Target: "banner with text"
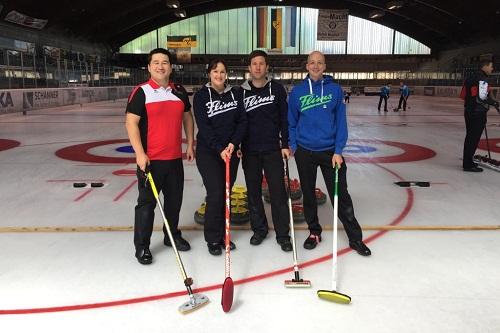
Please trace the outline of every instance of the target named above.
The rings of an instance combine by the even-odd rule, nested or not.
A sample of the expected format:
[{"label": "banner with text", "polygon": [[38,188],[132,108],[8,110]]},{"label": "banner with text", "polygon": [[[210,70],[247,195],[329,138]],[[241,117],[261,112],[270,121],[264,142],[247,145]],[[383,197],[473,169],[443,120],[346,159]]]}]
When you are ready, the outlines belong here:
[{"label": "banner with text", "polygon": [[182,36],[167,36],[167,49],[184,48],[190,48],[197,47],[197,40],[196,35],[186,35]]},{"label": "banner with text", "polygon": [[347,41],[349,10],[339,10],[319,9],[318,14],[317,39],[319,41]]}]

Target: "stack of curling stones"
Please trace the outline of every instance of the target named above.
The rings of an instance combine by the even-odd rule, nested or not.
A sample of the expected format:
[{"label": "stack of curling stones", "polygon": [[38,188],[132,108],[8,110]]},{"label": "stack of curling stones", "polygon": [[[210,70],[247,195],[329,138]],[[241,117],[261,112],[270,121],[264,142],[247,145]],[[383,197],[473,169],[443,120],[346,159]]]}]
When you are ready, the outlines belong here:
[{"label": "stack of curling stones", "polygon": [[[290,184],[291,196],[292,201],[299,200],[302,198],[302,193],[300,185],[298,179],[292,179]],[[327,199],[326,194],[322,192],[322,190],[316,187],[315,192],[317,203],[319,206],[325,203]],[[267,182],[264,176],[262,183],[262,191],[264,199],[267,203],[271,203],[270,196]],[[287,181],[285,177],[285,185],[287,189]]]},{"label": "stack of curling stones", "polygon": [[[246,187],[241,185],[234,185],[232,189],[231,196],[231,225],[241,225],[246,223],[249,221],[248,200]],[[194,212],[194,219],[196,223],[203,225],[205,221],[205,216],[206,202],[203,202],[198,209]]]},{"label": "stack of curling stones", "polygon": [[[296,202],[292,203],[292,210],[295,223],[300,223],[305,221],[304,212],[303,206],[301,202],[297,202],[302,198],[302,193],[299,180],[297,179],[291,179],[290,187],[291,193],[291,199]],[[271,203],[267,180],[263,176],[262,187],[262,192],[264,199],[267,203]],[[318,206],[324,204],[327,200],[326,194],[322,192],[320,188],[316,188],[315,193]],[[287,181],[286,176],[284,180],[287,189]]]}]

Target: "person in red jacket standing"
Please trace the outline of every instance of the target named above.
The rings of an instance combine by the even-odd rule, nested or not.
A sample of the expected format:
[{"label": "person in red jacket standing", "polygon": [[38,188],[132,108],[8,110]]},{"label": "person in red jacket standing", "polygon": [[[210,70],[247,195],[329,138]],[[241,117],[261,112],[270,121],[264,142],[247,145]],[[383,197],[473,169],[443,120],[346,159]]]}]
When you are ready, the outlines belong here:
[{"label": "person in red jacket standing", "polygon": [[499,103],[491,97],[488,82],[488,77],[493,71],[493,63],[489,60],[485,60],[480,63],[480,70],[474,75],[466,80],[464,84],[464,115],[466,127],[466,136],[464,141],[463,156],[463,170],[467,172],[480,172],[484,171],[473,162],[473,157],[479,143],[482,133],[485,129],[487,118],[487,112],[490,106],[499,107]]},{"label": "person in red jacket standing", "polygon": [[[181,236],[181,232],[178,228],[179,216],[183,196],[184,174],[182,158],[182,127],[183,123],[187,142],[186,157],[191,162],[194,158],[193,142],[194,138],[194,124],[192,115],[190,111],[191,107],[186,90],[182,86],[170,82],[170,75],[172,71],[171,57],[168,51],[162,48],[156,48],[149,53],[148,60],[149,81],[136,87],[129,96],[126,112],[126,127],[129,139],[136,156],[139,195],[135,209],[134,242],[136,251],[135,255],[140,264],[152,264],[153,258],[149,248],[153,227],[156,201],[151,189],[146,182],[145,176],[146,168],[150,170],[159,191],[163,192],[164,200],[164,210],[178,251],[186,251],[190,250],[190,244]],[[171,246],[165,226],[163,226],[165,246]]]}]

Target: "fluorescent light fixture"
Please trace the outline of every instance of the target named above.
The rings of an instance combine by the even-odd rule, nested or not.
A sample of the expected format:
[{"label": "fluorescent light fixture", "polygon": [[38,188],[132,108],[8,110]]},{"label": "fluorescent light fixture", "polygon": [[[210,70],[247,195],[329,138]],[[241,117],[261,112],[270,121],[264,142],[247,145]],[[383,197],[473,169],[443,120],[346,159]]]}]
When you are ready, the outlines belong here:
[{"label": "fluorescent light fixture", "polygon": [[175,16],[180,18],[184,18],[187,17],[187,14],[185,10],[183,9],[177,9],[174,13]]},{"label": "fluorescent light fixture", "polygon": [[369,18],[372,19],[380,18],[381,17],[385,15],[384,11],[380,10],[374,10],[370,12],[369,13]]},{"label": "fluorescent light fixture", "polygon": [[404,4],[403,1],[388,1],[386,5],[386,8],[390,10],[394,10],[403,7]]},{"label": "fluorescent light fixture", "polygon": [[178,0],[166,0],[166,6],[169,8],[179,8],[180,6],[180,4]]}]

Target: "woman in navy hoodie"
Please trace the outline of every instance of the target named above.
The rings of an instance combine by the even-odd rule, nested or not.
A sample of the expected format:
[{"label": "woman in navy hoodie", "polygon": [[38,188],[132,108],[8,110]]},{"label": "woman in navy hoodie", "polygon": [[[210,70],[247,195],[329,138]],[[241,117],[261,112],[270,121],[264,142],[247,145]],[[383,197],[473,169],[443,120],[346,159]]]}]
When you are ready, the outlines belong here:
[{"label": "woman in navy hoodie", "polygon": [[[236,89],[226,84],[227,67],[223,59],[213,59],[208,67],[209,82],[194,95],[193,103],[195,119],[198,128],[197,139],[197,155],[196,160],[198,169],[201,175],[207,192],[204,229],[204,234],[210,255],[221,255],[224,244],[225,180],[225,159],[230,157],[230,182],[232,187],[236,178],[239,162],[236,152],[246,131],[246,115],[240,101],[239,93]],[[235,245],[231,241],[231,249],[235,249]]]}]

